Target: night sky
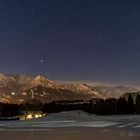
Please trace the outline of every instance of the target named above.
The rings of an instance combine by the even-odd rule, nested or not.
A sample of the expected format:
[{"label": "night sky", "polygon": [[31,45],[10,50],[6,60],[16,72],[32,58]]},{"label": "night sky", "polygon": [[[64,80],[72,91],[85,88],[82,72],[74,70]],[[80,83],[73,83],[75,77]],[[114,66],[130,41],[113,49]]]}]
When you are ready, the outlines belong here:
[{"label": "night sky", "polygon": [[89,80],[113,82],[127,82],[140,83],[140,0],[0,0],[0,71],[3,73],[20,73],[33,75],[36,74],[42,74],[50,78],[64,80]]}]

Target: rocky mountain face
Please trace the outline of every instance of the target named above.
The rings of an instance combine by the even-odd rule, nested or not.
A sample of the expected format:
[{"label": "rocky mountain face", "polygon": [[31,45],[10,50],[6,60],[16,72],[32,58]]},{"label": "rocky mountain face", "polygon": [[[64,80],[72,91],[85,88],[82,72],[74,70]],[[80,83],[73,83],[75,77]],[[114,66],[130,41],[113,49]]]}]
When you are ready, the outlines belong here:
[{"label": "rocky mountain face", "polygon": [[96,89],[94,90],[102,94],[108,98],[109,97],[119,98],[120,96],[126,93],[136,92],[140,91],[138,89],[130,87],[122,86],[111,87],[105,86],[97,86],[93,88]]},{"label": "rocky mountain face", "polygon": [[134,103],[136,100],[136,98],[139,93],[140,96],[140,92],[128,92],[130,93],[126,93],[122,95],[127,101],[130,94],[131,95],[133,99]]},{"label": "rocky mountain face", "polygon": [[35,77],[25,76],[26,75],[8,74],[0,74],[0,102],[9,103],[21,103],[29,101],[33,99],[44,103],[47,102],[63,100],[87,100],[99,98],[106,99],[104,98],[115,97],[120,97],[123,93],[134,92],[138,92],[138,90],[134,88],[126,87],[122,86],[112,87],[99,86],[93,87],[86,84],[61,84],[57,82],[52,81],[40,75]]},{"label": "rocky mountain face", "polygon": [[0,102],[4,102],[8,103],[13,102],[16,100],[14,97],[16,94],[20,94],[20,90],[21,91],[31,82],[32,78],[27,76],[14,74],[0,74]]},{"label": "rocky mountain face", "polygon": [[89,86],[85,84],[60,84],[52,81],[42,76],[32,77],[21,75],[4,74],[0,74],[0,102],[11,103],[22,103],[30,100],[33,99],[39,100],[41,102],[47,102],[63,100],[89,100],[95,98],[105,98],[105,96],[93,90],[92,87]]}]

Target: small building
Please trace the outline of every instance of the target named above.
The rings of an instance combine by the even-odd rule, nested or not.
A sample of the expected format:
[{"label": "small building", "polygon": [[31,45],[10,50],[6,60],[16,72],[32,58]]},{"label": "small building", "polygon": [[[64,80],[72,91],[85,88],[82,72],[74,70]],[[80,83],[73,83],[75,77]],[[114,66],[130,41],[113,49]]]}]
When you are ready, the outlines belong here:
[{"label": "small building", "polygon": [[44,112],[40,111],[22,111],[21,115],[22,114],[21,116],[20,114],[20,120],[26,120],[38,118],[46,116],[47,115],[42,113]]}]

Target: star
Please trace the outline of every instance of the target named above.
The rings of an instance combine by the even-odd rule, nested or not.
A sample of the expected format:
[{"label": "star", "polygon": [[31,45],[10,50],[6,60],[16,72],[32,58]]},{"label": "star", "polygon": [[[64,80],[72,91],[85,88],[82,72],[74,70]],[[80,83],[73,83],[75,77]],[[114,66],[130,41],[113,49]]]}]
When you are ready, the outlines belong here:
[{"label": "star", "polygon": [[79,14],[77,12],[73,12],[73,16],[77,16]]},{"label": "star", "polygon": [[63,54],[59,54],[60,57],[63,57]]},{"label": "star", "polygon": [[31,15],[34,16],[35,14],[34,10],[33,12],[32,10]]},{"label": "star", "polygon": [[42,59],[39,61],[42,63],[45,61]]},{"label": "star", "polygon": [[94,56],[98,57],[101,55],[99,54],[97,54]]},{"label": "star", "polygon": [[132,44],[132,41],[128,41],[128,44]]}]

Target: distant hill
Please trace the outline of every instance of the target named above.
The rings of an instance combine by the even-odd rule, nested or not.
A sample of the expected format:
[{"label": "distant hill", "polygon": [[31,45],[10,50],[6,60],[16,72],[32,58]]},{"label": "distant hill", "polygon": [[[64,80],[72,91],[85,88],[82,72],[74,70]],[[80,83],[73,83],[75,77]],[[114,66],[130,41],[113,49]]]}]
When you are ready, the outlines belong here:
[{"label": "distant hill", "polygon": [[108,98],[111,97],[118,98],[125,93],[136,92],[140,91],[139,90],[135,88],[131,87],[121,86],[112,87],[104,86],[97,86],[93,88],[96,89],[94,90],[102,94]]}]

